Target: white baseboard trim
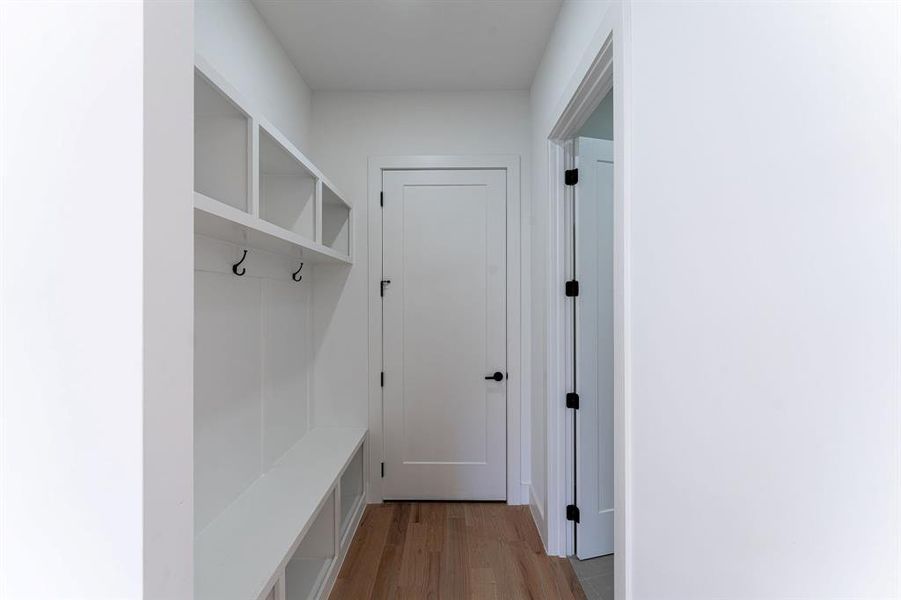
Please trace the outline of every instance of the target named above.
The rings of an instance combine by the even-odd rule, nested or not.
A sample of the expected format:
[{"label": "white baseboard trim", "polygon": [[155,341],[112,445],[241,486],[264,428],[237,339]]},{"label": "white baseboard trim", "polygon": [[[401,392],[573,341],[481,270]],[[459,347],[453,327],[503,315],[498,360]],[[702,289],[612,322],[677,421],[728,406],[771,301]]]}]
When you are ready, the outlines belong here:
[{"label": "white baseboard trim", "polygon": [[511,486],[511,489],[515,491],[515,496],[508,497],[507,504],[510,505],[524,505],[529,504],[530,500],[529,491],[530,487],[528,482],[521,482],[517,485],[515,484]]},{"label": "white baseboard trim", "polygon": [[535,496],[534,489],[531,485],[527,485],[527,493],[529,500],[528,504],[532,518],[539,533],[539,535],[546,552],[548,547],[545,530],[542,525],[545,521],[544,508]]}]

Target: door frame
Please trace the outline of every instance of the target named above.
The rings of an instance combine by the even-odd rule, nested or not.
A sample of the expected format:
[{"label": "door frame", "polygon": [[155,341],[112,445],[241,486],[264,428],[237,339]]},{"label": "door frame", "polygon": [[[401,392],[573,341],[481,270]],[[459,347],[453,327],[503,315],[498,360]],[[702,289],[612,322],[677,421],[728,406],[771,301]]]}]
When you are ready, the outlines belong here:
[{"label": "door frame", "polygon": [[528,467],[523,469],[522,458],[528,455],[522,445],[528,443],[530,424],[523,419],[522,400],[527,383],[527,370],[522,359],[522,274],[521,229],[530,225],[521,221],[520,155],[465,156],[413,155],[370,157],[368,164],[367,208],[368,248],[369,374],[368,398],[369,404],[369,482],[367,502],[380,504],[383,500],[381,465],[384,459],[383,426],[383,400],[380,376],[382,365],[382,318],[380,289],[382,262],[382,213],[380,203],[383,171],[400,170],[505,170],[507,183],[506,224],[506,282],[507,362],[506,467],[507,504],[527,504]]},{"label": "door frame", "polygon": [[574,525],[565,519],[565,506],[573,501],[573,460],[572,417],[562,401],[569,385],[572,366],[566,345],[571,343],[571,306],[562,290],[569,264],[567,256],[571,241],[567,225],[572,189],[564,184],[563,171],[573,164],[573,138],[611,88],[614,96],[614,499],[615,599],[622,600],[632,597],[631,477],[631,304],[630,265],[631,159],[630,28],[631,11],[628,3],[614,3],[608,11],[582,57],[573,77],[564,90],[553,124],[546,133],[549,211],[548,236],[548,276],[547,399],[548,487],[547,502],[548,554],[566,556],[574,551]]}]

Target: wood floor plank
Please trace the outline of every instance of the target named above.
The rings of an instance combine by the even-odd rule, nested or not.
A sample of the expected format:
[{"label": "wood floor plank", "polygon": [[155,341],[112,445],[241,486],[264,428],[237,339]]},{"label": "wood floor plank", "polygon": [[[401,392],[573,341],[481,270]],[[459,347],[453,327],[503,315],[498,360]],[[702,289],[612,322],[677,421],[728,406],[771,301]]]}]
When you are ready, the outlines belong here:
[{"label": "wood floor plank", "polygon": [[331,597],[338,598],[370,598],[377,574],[395,507],[386,504],[367,506],[360,524],[335,583]]},{"label": "wood floor plank", "polygon": [[407,530],[401,560],[398,582],[399,595],[406,597],[427,597],[430,586],[430,579],[432,575],[432,561],[436,558],[427,550],[427,524],[420,522],[420,511],[414,508],[407,524]]},{"label": "wood floor plank", "polygon": [[[466,598],[470,596],[469,585],[470,574],[469,565],[468,539],[463,511],[448,510],[447,526],[441,558],[440,581],[439,589],[441,598]],[[450,505],[455,508],[463,505]]]},{"label": "wood floor plank", "polygon": [[396,599],[477,600],[519,600],[526,599],[583,600],[585,596],[568,560],[547,557],[527,507],[490,503],[406,502],[367,506],[359,528],[353,540],[330,597],[334,600]]},{"label": "wood floor plank", "polygon": [[447,505],[444,503],[425,503],[420,506],[422,520],[426,525],[426,548],[432,552],[441,552],[443,548],[447,524]]},{"label": "wood floor plank", "polygon": [[552,562],[554,569],[557,573],[555,580],[557,584],[559,597],[566,600],[570,599],[575,600],[588,600],[583,590],[573,567],[569,560],[561,558],[552,558]]},{"label": "wood floor plank", "polygon": [[497,541],[491,534],[482,504],[470,503],[465,506],[465,520],[470,549],[469,555],[469,568],[480,573],[479,582],[488,583],[486,579],[490,573],[491,583],[497,583],[495,575],[494,562],[494,556],[497,551]]},{"label": "wood floor plank", "polygon": [[392,507],[392,517],[383,552],[377,572],[371,598],[389,600],[397,596],[398,582],[402,556],[407,530],[407,523],[410,517],[410,505],[405,503],[400,505],[386,505]]}]

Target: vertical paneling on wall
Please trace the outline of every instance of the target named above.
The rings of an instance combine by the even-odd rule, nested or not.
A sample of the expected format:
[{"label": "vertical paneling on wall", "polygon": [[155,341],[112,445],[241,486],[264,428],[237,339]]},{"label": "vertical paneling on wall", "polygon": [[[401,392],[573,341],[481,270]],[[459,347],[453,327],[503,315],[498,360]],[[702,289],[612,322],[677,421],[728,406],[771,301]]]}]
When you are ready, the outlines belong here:
[{"label": "vertical paneling on wall", "polygon": [[301,283],[292,282],[291,275],[300,261],[251,249],[241,267],[247,269],[245,276],[236,277],[230,267],[241,258],[243,247],[198,235],[195,240],[195,527],[199,532],[306,433],[310,425],[309,408],[311,377],[312,335],[311,293],[312,270],[304,269],[306,273]]}]

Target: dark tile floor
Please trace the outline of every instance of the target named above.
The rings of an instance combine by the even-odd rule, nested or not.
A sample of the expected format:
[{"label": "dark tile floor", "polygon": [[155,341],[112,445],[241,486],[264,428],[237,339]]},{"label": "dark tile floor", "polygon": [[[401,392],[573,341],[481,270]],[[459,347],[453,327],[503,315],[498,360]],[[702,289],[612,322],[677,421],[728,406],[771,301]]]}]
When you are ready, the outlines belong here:
[{"label": "dark tile floor", "polygon": [[588,600],[614,600],[614,554],[581,561],[573,557],[570,561]]}]

